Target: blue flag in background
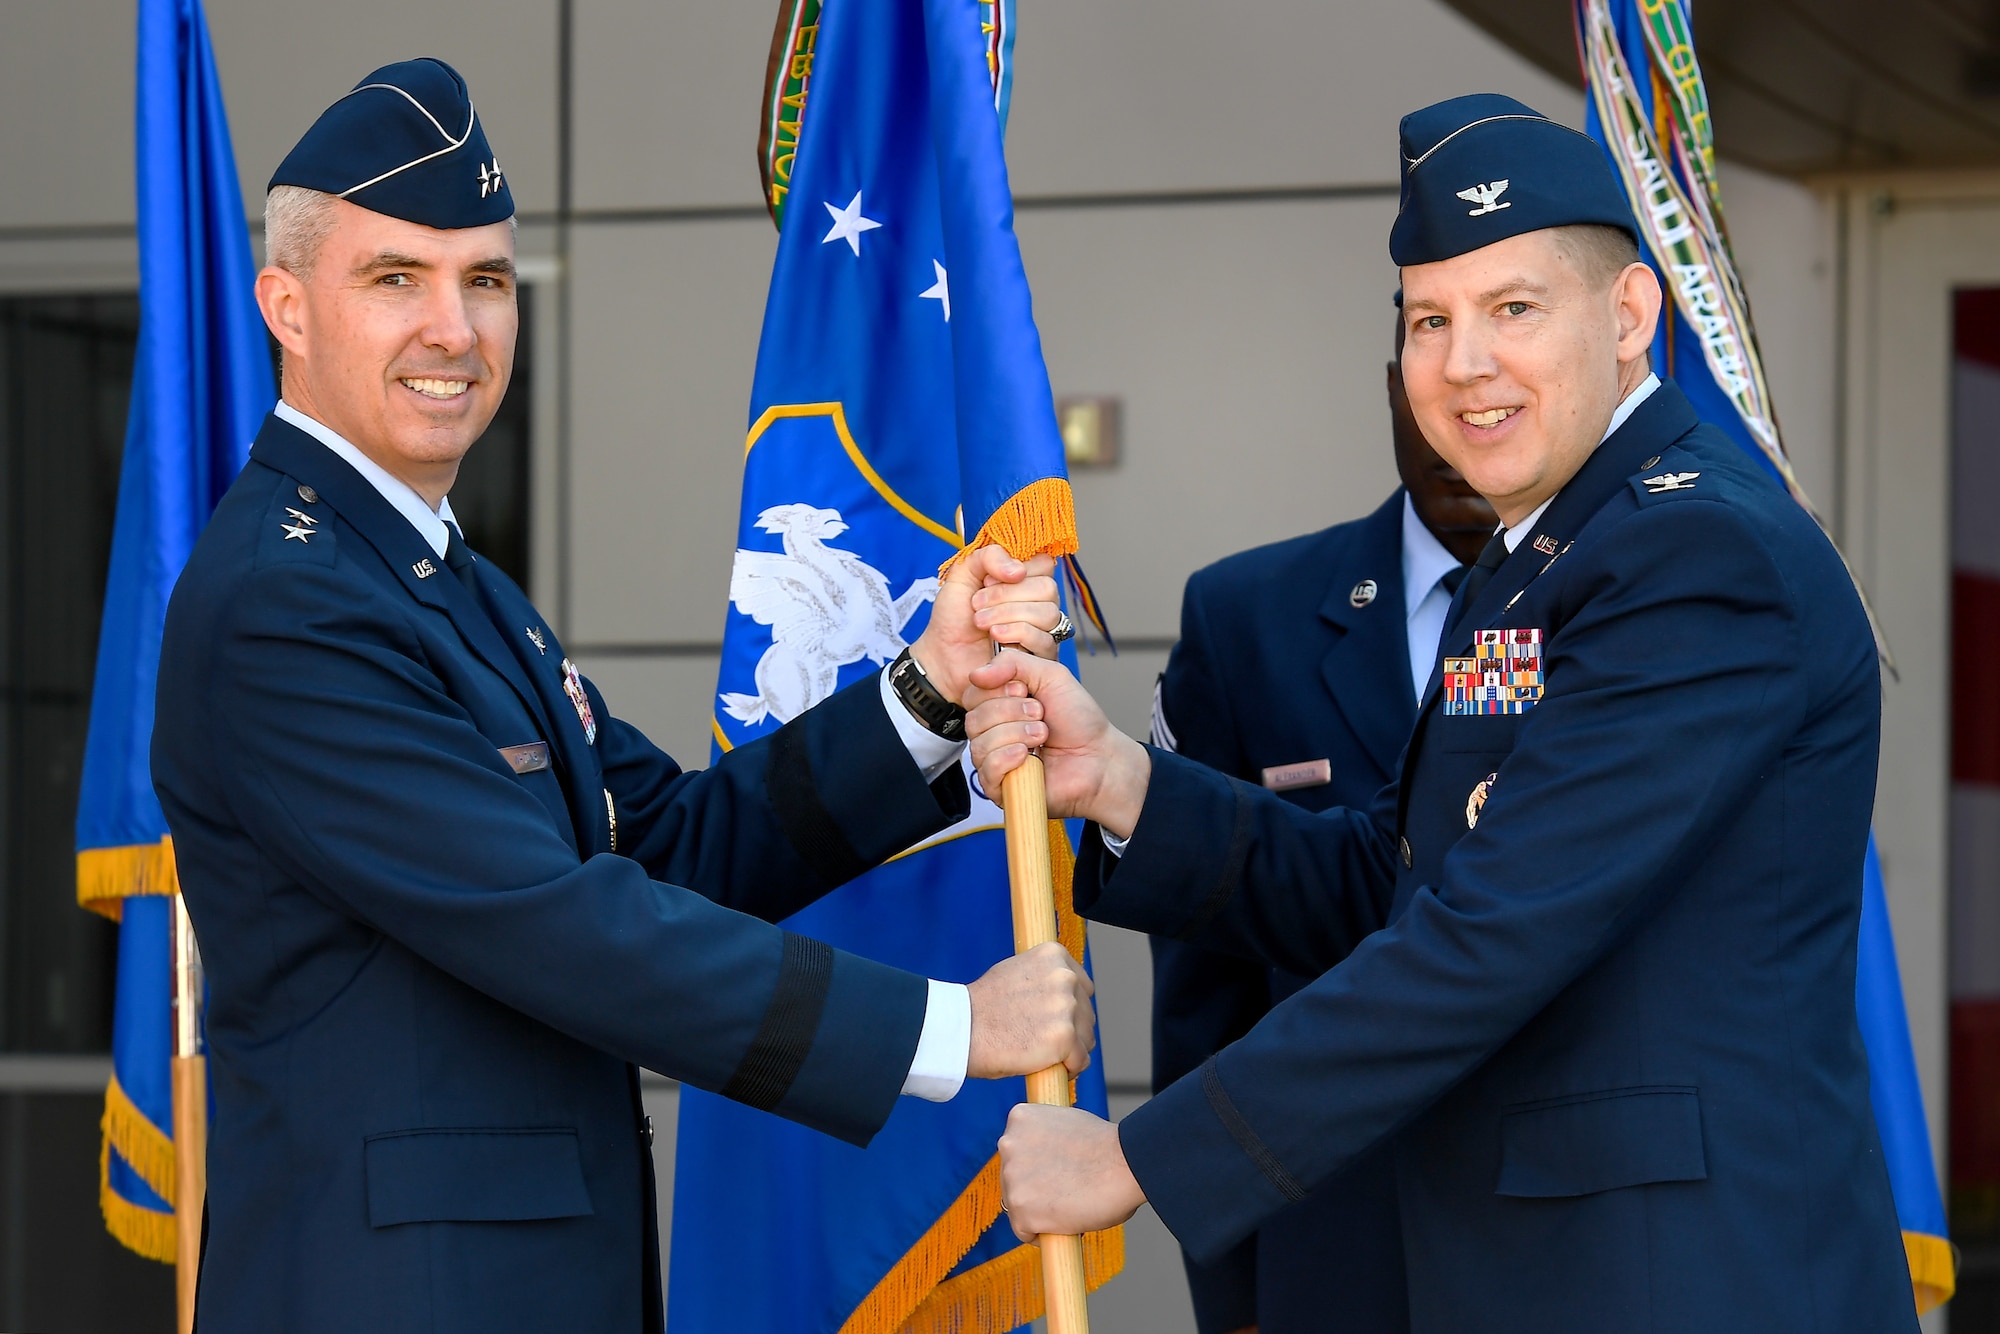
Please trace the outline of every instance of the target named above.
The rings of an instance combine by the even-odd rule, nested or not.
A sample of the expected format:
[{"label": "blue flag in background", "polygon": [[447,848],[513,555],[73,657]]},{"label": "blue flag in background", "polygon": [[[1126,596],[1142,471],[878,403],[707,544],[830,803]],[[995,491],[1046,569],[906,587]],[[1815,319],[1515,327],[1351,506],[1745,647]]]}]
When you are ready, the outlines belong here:
[{"label": "blue flag in background", "polygon": [[[1075,525],[1058,430],[1011,217],[1000,116],[1010,15],[1005,6],[953,0],[827,0],[823,12],[808,0],[782,13],[774,106],[782,108],[774,206],[782,225],[752,396],[739,532],[713,730],[721,750],[772,730],[841,687],[878,673],[921,631],[942,564],[960,552],[966,532],[1024,554],[1075,552]],[[946,1105],[905,1098],[865,1152],[713,1095],[682,1090],[668,1320],[678,1330],[802,1331],[1011,1330],[1041,1314],[1039,1252],[1019,1244],[1000,1217],[996,1142],[1022,1086],[972,1080]],[[933,978],[969,982],[1014,950],[1002,818],[975,781],[971,817],[787,921],[788,928]],[[1088,1238],[1085,1261],[1094,1287],[1122,1265],[1121,1233]],[[1061,825],[1050,825],[1059,905],[1067,909],[1071,849]],[[1107,1108],[1100,1064],[1078,1081],[1078,1103],[1102,1115]],[[1082,923],[1065,910],[1062,937],[1081,956]]]},{"label": "blue flag in background", "polygon": [[[1667,298],[1652,352],[1652,366],[1682,389],[1703,419],[1722,429],[1812,510],[1780,440],[1743,287],[1735,271],[1723,223],[1710,116],[1685,0],[1576,0],[1575,14],[1587,88],[1586,130],[1601,143],[1620,176],[1645,239],[1645,257],[1660,275]],[[1857,1017],[1869,1060],[1872,1104],[1891,1181],[1919,1311],[1930,1310],[1954,1292],[1956,1263],[1950,1243],[1908,1029],[1880,868],[1871,834],[1865,866],[1858,947]]]},{"label": "blue flag in background", "polygon": [[174,1259],[169,899],[178,886],[165,820],[151,786],[149,760],[160,637],[170,591],[217,501],[243,465],[258,425],[275,397],[265,331],[252,295],[255,270],[229,132],[200,0],[138,0],[136,155],[141,321],[77,815],[78,900],[121,923],[113,1040],[114,1073],[106,1094],[101,1203],[109,1230],[132,1250],[167,1263]]}]

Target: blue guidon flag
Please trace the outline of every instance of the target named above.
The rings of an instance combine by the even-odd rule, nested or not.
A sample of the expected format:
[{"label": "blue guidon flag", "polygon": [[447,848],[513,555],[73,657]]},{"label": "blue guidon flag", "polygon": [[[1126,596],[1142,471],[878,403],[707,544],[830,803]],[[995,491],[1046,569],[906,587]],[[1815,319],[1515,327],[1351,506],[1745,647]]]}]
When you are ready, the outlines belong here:
[{"label": "blue guidon flag", "polygon": [[82,906],[120,921],[112,1075],[106,1095],[99,1199],[109,1231],[128,1247],[163,1263],[175,1260],[175,1174],[170,1073],[172,1044],[169,898],[178,887],[167,824],[151,786],[149,757],[161,631],[171,589],[217,501],[246,462],[251,441],[275,397],[266,333],[252,297],[255,270],[222,98],[200,0],[138,0],[136,151],[141,320],[76,822],[78,894]]},{"label": "blue guidon flag", "polygon": [[[762,146],[769,204],[781,230],[750,407],[739,533],[712,729],[720,751],[764,734],[894,660],[924,625],[942,568],[968,546],[997,541],[1017,556],[1076,552],[1074,508],[1013,222],[1001,142],[1011,55],[1012,5],[961,0],[786,0],[772,51]],[[1014,1080],[968,1083],[949,1104],[905,1098],[865,1152],[717,1096],[682,1091],[669,1296],[672,1328],[862,1333],[1013,1330],[1043,1313],[1039,1251],[1019,1244],[1001,1218],[996,1142],[1022,1087]],[[1014,949],[1001,812],[977,789],[969,818],[788,920],[788,928],[930,977],[969,982]],[[1082,958],[1083,925],[1068,908],[1072,847],[1061,824],[1050,824],[1063,941]],[[1097,1287],[1123,1265],[1117,1229],[1085,1239],[1087,1277]],[[1102,1115],[1107,1103],[1099,1064],[1078,1080],[1077,1102]],[[1079,613],[1095,610],[1080,580],[1070,586]]]},{"label": "blue guidon flag", "polygon": [[[1736,272],[1724,227],[1709,107],[1685,0],[1574,0],[1578,45],[1587,86],[1586,130],[1601,143],[1619,175],[1645,241],[1646,258],[1660,275],[1667,299],[1651,356],[1654,369],[1679,385],[1705,421],[1718,426],[1768,469],[1809,512],[1812,508],[1784,449],[1750,318],[1747,296]],[[1902,1229],[1917,1307],[1925,1312],[1953,1296],[1956,1270],[1908,1030],[1880,869],[1871,835],[1863,878],[1857,964],[1857,1017],[1869,1060],[1872,1103]]]}]

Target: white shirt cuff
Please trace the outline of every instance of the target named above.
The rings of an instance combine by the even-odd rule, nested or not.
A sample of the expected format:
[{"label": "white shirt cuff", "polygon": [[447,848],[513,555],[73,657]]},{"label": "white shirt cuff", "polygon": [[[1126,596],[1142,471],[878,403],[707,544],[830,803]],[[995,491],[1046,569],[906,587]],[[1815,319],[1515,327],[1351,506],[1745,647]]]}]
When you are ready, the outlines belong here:
[{"label": "white shirt cuff", "polygon": [[968,987],[930,979],[925,1019],[912,1063],[901,1093],[934,1102],[947,1102],[955,1096],[965,1081],[969,1062],[972,1016]]},{"label": "white shirt cuff", "polygon": [[885,709],[900,738],[927,782],[934,782],[944,771],[958,766],[966,743],[949,741],[931,731],[913,715],[895,692],[889,678],[889,669],[885,668],[879,678],[881,694]]},{"label": "white shirt cuff", "polygon": [[1107,852],[1112,856],[1122,858],[1130,840],[1129,836],[1122,838],[1112,834],[1100,825],[1099,830],[1102,842]]}]

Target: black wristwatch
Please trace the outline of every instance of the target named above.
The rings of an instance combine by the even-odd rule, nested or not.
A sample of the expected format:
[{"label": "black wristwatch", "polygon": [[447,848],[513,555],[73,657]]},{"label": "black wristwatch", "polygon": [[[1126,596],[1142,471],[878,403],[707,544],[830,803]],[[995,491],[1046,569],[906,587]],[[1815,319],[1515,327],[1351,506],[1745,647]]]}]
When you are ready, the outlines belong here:
[{"label": "black wristwatch", "polygon": [[961,742],[966,738],[965,726],[966,710],[943,694],[930,680],[909,649],[905,649],[890,668],[889,680],[898,698],[927,729],[948,741]]}]

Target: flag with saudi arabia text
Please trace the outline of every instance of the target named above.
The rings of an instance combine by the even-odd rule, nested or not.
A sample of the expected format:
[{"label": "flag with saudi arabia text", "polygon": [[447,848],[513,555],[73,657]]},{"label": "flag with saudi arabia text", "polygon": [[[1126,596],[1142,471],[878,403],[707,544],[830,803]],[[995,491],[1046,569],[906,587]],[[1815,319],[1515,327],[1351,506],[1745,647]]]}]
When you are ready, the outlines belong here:
[{"label": "flag with saudi arabia text", "polygon": [[[1652,350],[1652,366],[1682,389],[1703,419],[1723,430],[1788,488],[1801,505],[1812,508],[1785,451],[1750,316],[1747,293],[1736,271],[1724,222],[1711,116],[1685,0],[1575,0],[1575,16],[1588,94],[1585,129],[1602,144],[1622,181],[1645,240],[1644,249],[1668,296]],[[1862,876],[1857,969],[1857,1017],[1869,1060],[1871,1099],[1901,1225],[1916,1303],[1927,1311],[1953,1296],[1955,1268],[1908,1029],[1879,862],[1872,835]]]}]

